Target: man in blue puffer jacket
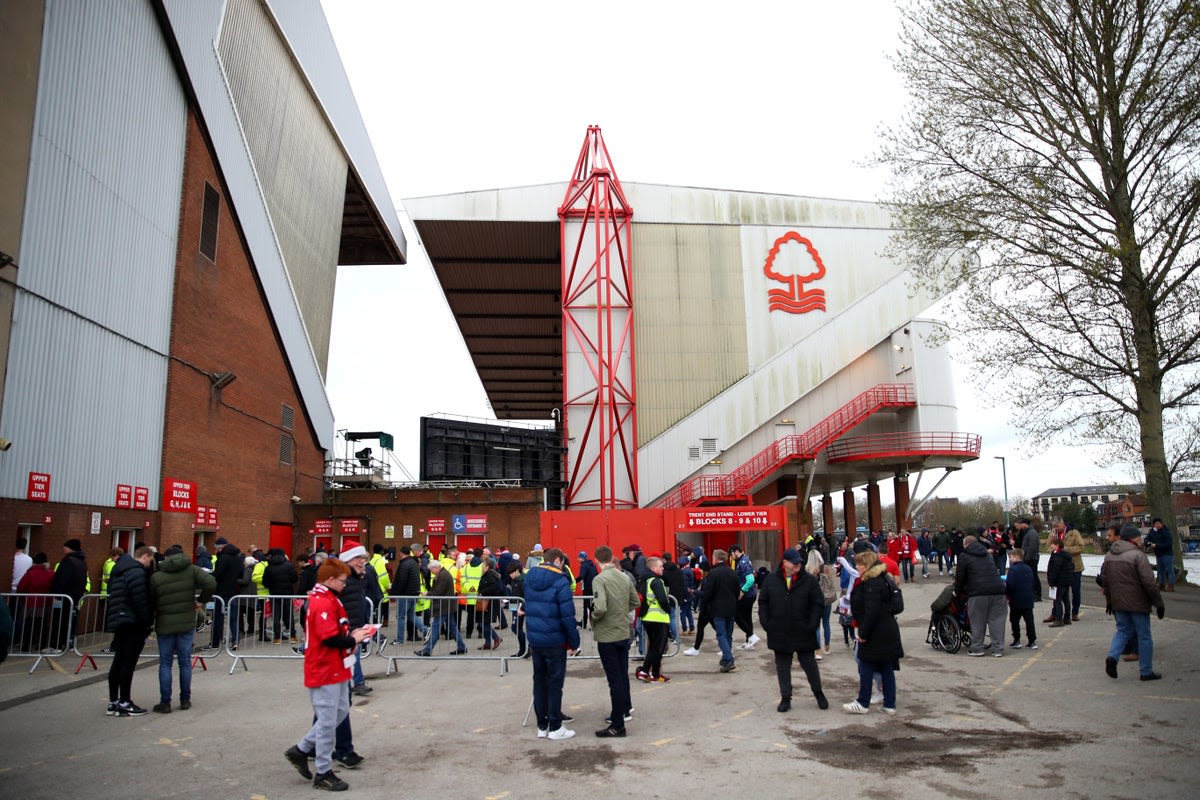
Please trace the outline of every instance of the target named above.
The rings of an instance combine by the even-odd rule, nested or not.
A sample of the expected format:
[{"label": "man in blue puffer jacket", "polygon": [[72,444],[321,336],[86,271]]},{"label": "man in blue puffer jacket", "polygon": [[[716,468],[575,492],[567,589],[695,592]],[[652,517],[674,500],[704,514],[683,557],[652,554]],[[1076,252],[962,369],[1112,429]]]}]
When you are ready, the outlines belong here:
[{"label": "man in blue puffer jacket", "polygon": [[543,562],[528,571],[524,580],[524,606],[527,639],[532,653],[534,705],[538,726],[538,737],[558,740],[572,738],[575,732],[562,726],[562,698],[568,650],[574,655],[580,645],[570,580],[563,568],[565,555],[559,548],[550,548],[543,553]]}]

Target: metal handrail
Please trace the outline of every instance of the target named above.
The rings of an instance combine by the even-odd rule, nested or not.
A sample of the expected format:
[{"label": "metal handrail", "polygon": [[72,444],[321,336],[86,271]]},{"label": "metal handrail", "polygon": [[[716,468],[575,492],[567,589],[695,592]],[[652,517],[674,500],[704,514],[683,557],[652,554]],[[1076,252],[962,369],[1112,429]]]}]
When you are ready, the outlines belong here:
[{"label": "metal handrail", "polygon": [[914,431],[910,432],[884,433],[844,438],[833,443],[826,449],[830,462],[876,457],[889,454],[902,455],[946,455],[978,457],[981,450],[981,438],[979,434],[945,431]]},{"label": "metal handrail", "polygon": [[692,505],[706,498],[745,496],[754,485],[788,461],[799,459],[811,459],[841,436],[872,414],[885,408],[909,407],[916,404],[915,389],[912,384],[880,384],[865,390],[802,434],[793,434],[776,440],[732,472],[722,475],[709,475],[699,476],[683,483],[678,489],[659,503],[659,507],[674,508]]}]

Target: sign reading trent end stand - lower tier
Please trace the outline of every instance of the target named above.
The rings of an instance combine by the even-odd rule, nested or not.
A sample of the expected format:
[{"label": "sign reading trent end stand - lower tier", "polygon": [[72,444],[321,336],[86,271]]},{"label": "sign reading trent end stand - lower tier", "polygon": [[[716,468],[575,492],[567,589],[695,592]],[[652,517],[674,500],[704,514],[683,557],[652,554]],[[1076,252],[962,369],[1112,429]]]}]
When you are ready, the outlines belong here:
[{"label": "sign reading trent end stand - lower tier", "polygon": [[180,512],[195,513],[196,509],[197,488],[196,483],[192,482],[169,478],[163,478],[163,493],[161,509],[167,512]]},{"label": "sign reading trent end stand - lower tier", "polygon": [[684,518],[682,527],[689,529],[717,530],[722,529],[773,529],[779,527],[778,521],[772,519],[771,510],[764,508],[737,509],[687,510],[682,512]]}]

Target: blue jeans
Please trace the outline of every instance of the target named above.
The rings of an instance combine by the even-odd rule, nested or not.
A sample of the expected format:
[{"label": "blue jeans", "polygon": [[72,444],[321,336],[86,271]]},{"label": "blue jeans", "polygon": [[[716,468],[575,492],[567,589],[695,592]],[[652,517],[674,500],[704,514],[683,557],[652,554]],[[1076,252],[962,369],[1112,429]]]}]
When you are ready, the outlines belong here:
[{"label": "blue jeans", "polygon": [[597,642],[597,650],[609,686],[611,706],[610,713],[610,727],[620,730],[624,730],[624,718],[632,706],[628,671],[629,661],[629,639],[615,642]]},{"label": "blue jeans", "polygon": [[1113,611],[1116,622],[1116,631],[1113,637],[1108,655],[1109,658],[1116,659],[1120,657],[1130,639],[1136,637],[1138,645],[1139,673],[1144,676],[1152,672],[1153,643],[1151,634],[1149,613],[1141,613]]},{"label": "blue jeans", "polygon": [[[821,650],[825,646],[829,644],[831,640],[831,620],[832,604],[824,604],[823,609],[821,623],[818,627],[817,636],[817,650]],[[822,629],[824,634],[824,639],[822,642]]]},{"label": "blue jeans", "polygon": [[410,598],[398,598],[396,602],[397,606],[397,628],[395,640],[397,644],[404,644],[409,624],[413,627],[414,632],[421,634],[422,639],[428,632],[428,628],[421,619],[415,615],[415,605],[416,601]]},{"label": "blue jeans", "polygon": [[170,634],[158,634],[160,701],[164,704],[170,705],[172,694],[172,661],[177,660],[179,665],[180,679],[180,701],[190,701],[191,689],[192,667],[191,663],[194,637],[194,629],[182,633]]},{"label": "blue jeans", "polygon": [[458,651],[466,651],[466,646],[458,627],[456,615],[453,611],[443,617],[432,617],[430,628],[430,638],[423,649],[432,653],[439,638],[443,621],[447,625],[448,637],[452,637],[456,643]]},{"label": "blue jeans", "polygon": [[1176,581],[1176,574],[1173,554],[1169,555],[1162,555],[1156,556],[1157,568],[1158,576],[1157,574],[1158,583],[1161,588],[1167,585],[1174,585]]},{"label": "blue jeans", "polygon": [[1073,572],[1072,593],[1072,602],[1071,613],[1076,618],[1079,614],[1081,603],[1081,595],[1080,597],[1081,587],[1082,571]]},{"label": "blue jeans", "polygon": [[860,686],[857,702],[864,707],[869,707],[872,691],[873,676],[877,673],[882,677],[883,707],[895,709],[896,705],[896,684],[892,662],[868,662],[858,658],[858,665]]},{"label": "blue jeans", "polygon": [[567,659],[567,651],[562,647],[532,647],[533,673],[533,701],[539,730],[555,731],[562,726],[562,715],[561,706]]},{"label": "blue jeans", "polygon": [[680,615],[681,625],[684,630],[689,632],[695,629],[695,621],[693,611],[692,603],[690,598],[685,597],[680,607]]},{"label": "blue jeans", "polygon": [[733,618],[725,617],[720,618],[713,618],[712,622],[716,635],[718,645],[721,651],[721,665],[733,664],[735,660],[732,648],[732,633],[734,626],[734,622]]}]

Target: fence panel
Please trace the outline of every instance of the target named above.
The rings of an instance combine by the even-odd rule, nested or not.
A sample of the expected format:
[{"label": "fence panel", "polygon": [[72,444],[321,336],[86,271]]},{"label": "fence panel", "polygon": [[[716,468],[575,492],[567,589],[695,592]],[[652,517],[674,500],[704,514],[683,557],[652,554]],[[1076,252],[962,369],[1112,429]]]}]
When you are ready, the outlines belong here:
[{"label": "fence panel", "polygon": [[[228,674],[233,674],[239,664],[248,671],[247,659],[302,659],[304,651],[304,619],[306,595],[239,595],[231,598],[228,603],[229,632],[224,635],[226,652],[233,660]],[[370,598],[364,597],[368,620],[375,619],[376,611]],[[369,655],[372,641],[363,642],[363,656]]]},{"label": "fence panel", "polygon": [[73,635],[74,603],[70,596],[62,594],[4,593],[0,595],[0,601],[7,603],[13,622],[13,639],[10,646],[9,657],[33,657],[34,662],[29,671],[31,675],[45,659],[63,656],[70,649]]}]

